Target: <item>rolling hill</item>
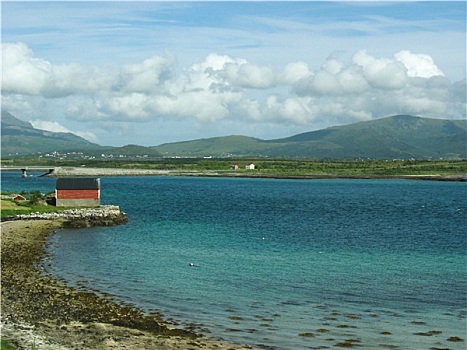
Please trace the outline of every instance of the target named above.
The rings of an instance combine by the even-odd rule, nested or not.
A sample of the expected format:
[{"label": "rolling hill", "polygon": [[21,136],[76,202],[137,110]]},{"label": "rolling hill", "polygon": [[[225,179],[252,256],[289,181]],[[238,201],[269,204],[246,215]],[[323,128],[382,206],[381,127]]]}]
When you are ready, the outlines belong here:
[{"label": "rolling hill", "polygon": [[1,130],[2,156],[34,154],[52,152],[79,151],[91,156],[118,155],[126,158],[142,156],[148,157],[257,157],[339,159],[460,159],[467,159],[467,124],[465,120],[455,120],[433,119],[407,115],[399,115],[304,133],[281,139],[267,140],[244,136],[227,136],[164,144],[151,147],[132,145],[117,147],[102,146],[88,141],[71,133],[56,133],[36,129],[29,123],[19,120],[6,111],[2,111]]},{"label": "rolling hill", "polygon": [[366,158],[377,159],[416,159],[467,158],[467,129],[465,120],[452,120],[432,119],[406,115],[398,115],[376,120],[335,127],[304,133],[281,139],[265,140],[242,136],[228,136],[165,144],[154,147],[165,156],[211,156],[215,157],[232,155],[239,156],[292,157],[303,157],[333,159]]}]

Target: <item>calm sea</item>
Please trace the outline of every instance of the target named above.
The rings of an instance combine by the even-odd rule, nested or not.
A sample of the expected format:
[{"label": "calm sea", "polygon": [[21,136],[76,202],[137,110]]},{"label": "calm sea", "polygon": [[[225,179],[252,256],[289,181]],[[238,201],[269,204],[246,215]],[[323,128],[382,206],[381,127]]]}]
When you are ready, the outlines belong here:
[{"label": "calm sea", "polygon": [[[161,311],[167,320],[181,327],[190,327],[209,336],[263,348],[282,349],[320,349],[352,344],[364,349],[465,349],[467,305],[466,235],[467,195],[465,183],[397,180],[284,180],[164,177],[121,177],[102,179],[102,203],[119,205],[129,218],[128,225],[80,230],[61,230],[50,238],[48,249],[51,254],[49,270],[73,286],[111,293],[118,299],[146,309]],[[21,179],[19,173],[3,173],[2,190],[39,189],[45,192],[54,190],[55,179],[32,177]]]}]

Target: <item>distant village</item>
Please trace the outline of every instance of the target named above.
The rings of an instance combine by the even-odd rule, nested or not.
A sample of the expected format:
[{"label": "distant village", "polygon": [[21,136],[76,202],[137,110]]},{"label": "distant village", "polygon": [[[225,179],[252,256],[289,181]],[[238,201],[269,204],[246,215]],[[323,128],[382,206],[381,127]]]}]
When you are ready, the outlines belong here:
[{"label": "distant village", "polygon": [[39,158],[46,158],[58,160],[65,160],[88,159],[123,159],[128,158],[126,159],[139,158],[149,158],[149,155],[134,155],[112,154],[107,154],[103,153],[99,155],[87,155],[83,152],[61,152],[55,151],[53,152],[39,155]]}]

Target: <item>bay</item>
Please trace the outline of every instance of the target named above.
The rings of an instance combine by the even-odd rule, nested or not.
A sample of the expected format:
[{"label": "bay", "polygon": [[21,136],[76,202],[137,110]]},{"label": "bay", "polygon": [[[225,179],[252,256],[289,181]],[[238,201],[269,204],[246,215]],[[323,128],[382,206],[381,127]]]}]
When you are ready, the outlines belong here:
[{"label": "bay", "polygon": [[[102,178],[102,203],[119,205],[126,213],[130,223],[116,227],[99,227],[83,230],[61,230],[50,238],[48,247],[51,257],[49,271],[74,286],[113,294],[119,299],[147,310],[161,310],[168,321],[183,327],[190,327],[209,336],[265,348],[286,349],[303,349],[329,347],[352,343],[362,348],[385,348],[392,347],[420,349],[439,348],[461,349],[465,348],[466,314],[466,188],[464,183],[396,180],[293,180],[158,177],[124,177],[120,178]],[[2,188],[18,186],[55,186],[51,179],[12,179],[2,177]],[[461,337],[465,342],[449,342],[450,337]]]}]

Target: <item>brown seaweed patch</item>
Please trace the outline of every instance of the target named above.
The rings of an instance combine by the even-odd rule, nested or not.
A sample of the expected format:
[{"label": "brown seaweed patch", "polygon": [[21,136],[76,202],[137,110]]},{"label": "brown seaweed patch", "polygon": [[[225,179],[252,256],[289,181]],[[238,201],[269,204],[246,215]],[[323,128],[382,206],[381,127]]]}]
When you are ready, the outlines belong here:
[{"label": "brown seaweed patch", "polygon": [[232,320],[243,320],[243,317],[239,316],[235,316],[234,315],[227,317]]},{"label": "brown seaweed patch", "polygon": [[451,336],[453,337],[449,337],[447,340],[447,341],[454,342],[461,342],[465,341],[461,338],[457,336]]},{"label": "brown seaweed patch", "polygon": [[430,330],[432,331],[424,332],[414,333],[415,335],[426,336],[430,336],[440,334],[443,332],[436,330]]},{"label": "brown seaweed patch", "polygon": [[320,328],[320,329],[315,330],[320,333],[325,333],[329,332],[329,330],[324,328]]},{"label": "brown seaweed patch", "polygon": [[231,332],[242,332],[242,330],[234,328],[227,328],[226,331]]},{"label": "brown seaweed patch", "polygon": [[336,326],[338,328],[350,328],[350,326],[346,324],[341,324]]},{"label": "brown seaweed patch", "polygon": [[328,306],[324,305],[316,305],[315,308],[319,309],[324,310],[328,309]]},{"label": "brown seaweed patch", "polygon": [[392,333],[388,331],[383,331],[378,334],[385,335],[391,335]]},{"label": "brown seaweed patch", "polygon": [[360,319],[360,317],[356,315],[352,314],[350,314],[346,316],[347,318],[354,319]]},{"label": "brown seaweed patch", "polygon": [[434,335],[429,332],[417,332],[412,334],[415,334],[413,335],[424,336],[430,336]]},{"label": "brown seaweed patch", "polygon": [[308,338],[314,337],[314,334],[311,332],[306,332],[304,333],[297,334],[300,336],[303,337],[310,337]]},{"label": "brown seaweed patch", "polygon": [[426,323],[427,322],[414,320],[410,322],[413,324],[418,325],[425,325]]},{"label": "brown seaweed patch", "polygon": [[356,346],[358,346],[359,345],[355,343],[359,343],[362,341],[358,339],[347,339],[343,341],[335,344],[334,346],[339,347],[343,347],[348,348]]}]

